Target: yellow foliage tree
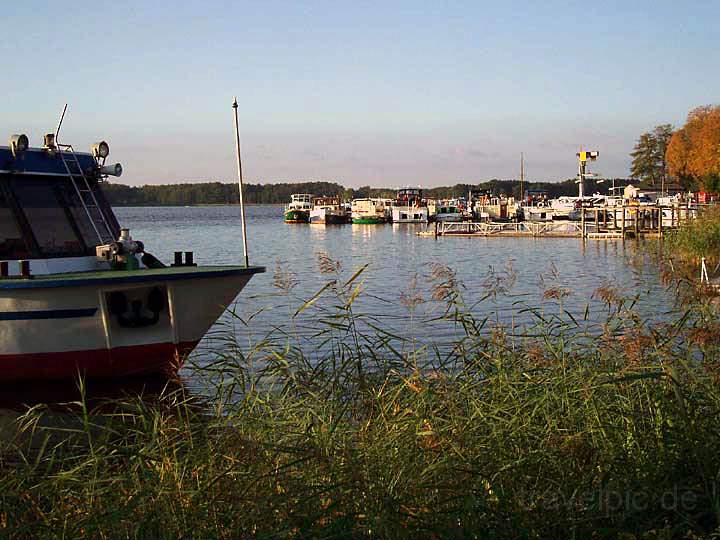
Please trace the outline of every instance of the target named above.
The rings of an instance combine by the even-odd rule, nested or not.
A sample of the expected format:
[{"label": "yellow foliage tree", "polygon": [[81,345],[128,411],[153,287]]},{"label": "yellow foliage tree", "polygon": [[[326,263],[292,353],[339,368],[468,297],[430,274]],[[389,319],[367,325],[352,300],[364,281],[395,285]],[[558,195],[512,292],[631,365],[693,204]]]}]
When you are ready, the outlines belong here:
[{"label": "yellow foliage tree", "polygon": [[686,125],[674,133],[668,145],[666,153],[666,159],[670,174],[676,177],[686,184],[690,181],[694,182],[702,189],[706,191],[716,191],[720,185],[720,106],[704,106],[695,109],[689,113]]}]

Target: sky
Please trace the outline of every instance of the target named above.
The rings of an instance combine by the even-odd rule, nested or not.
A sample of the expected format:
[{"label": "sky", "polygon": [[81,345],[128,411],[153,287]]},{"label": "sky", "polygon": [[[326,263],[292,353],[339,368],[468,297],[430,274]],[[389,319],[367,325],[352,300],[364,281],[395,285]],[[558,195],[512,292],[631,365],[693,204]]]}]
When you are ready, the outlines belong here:
[{"label": "sky", "polygon": [[609,178],[629,175],[629,153],[640,134],[663,122],[681,126],[692,107],[720,102],[720,1],[521,2],[319,1],[82,1],[28,0],[2,3],[0,144],[13,133],[27,133],[32,146],[41,146],[43,133],[53,132],[64,103],[70,104],[60,140],[86,150],[94,140],[108,140],[112,159],[124,164],[123,182],[131,185],[235,179],[232,97],[238,95],[244,178],[251,183],[311,180],[337,181],[349,187],[421,185],[425,187],[519,176],[519,153],[524,152],[527,180],[563,180],[576,174],[575,152],[581,147],[601,152],[593,169]]}]

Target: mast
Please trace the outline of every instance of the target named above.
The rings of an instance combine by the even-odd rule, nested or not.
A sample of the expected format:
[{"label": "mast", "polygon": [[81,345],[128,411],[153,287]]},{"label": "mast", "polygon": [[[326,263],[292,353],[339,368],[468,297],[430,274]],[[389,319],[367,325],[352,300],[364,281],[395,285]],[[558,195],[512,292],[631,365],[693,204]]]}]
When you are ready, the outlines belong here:
[{"label": "mast", "polygon": [[247,246],[246,226],[245,213],[243,198],[243,183],[239,132],[238,115],[237,111],[238,105],[236,97],[234,97],[232,105],[234,112],[234,121],[236,144],[237,166],[237,170],[239,190],[239,199],[241,214],[241,220],[243,243],[243,250],[245,265],[247,267],[249,266],[249,262]]}]

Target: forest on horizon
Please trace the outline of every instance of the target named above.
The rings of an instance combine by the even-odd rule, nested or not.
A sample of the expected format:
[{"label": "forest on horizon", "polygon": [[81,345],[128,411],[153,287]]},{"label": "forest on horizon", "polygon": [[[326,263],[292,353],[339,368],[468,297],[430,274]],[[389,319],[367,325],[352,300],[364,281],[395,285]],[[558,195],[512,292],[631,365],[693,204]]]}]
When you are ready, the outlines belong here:
[{"label": "forest on horizon", "polygon": [[[108,182],[103,184],[103,190],[111,204],[117,206],[181,206],[207,204],[238,204],[238,183],[215,182],[133,186]],[[308,193],[318,196],[339,196],[346,200],[357,198],[370,197],[395,198],[396,188],[376,188],[368,186],[356,188],[348,188],[336,182],[297,182],[299,183],[244,184],[244,199],[246,204],[283,204],[288,203],[292,194],[299,193]],[[520,180],[492,180],[473,184],[467,183],[459,183],[452,186],[429,188],[422,190],[425,196],[439,199],[466,196],[470,190],[482,190],[494,195],[520,196]],[[553,198],[564,195],[577,195],[578,189],[574,178],[559,182],[524,182],[523,191],[539,190],[547,191],[549,197]],[[606,193],[612,184],[612,180],[607,180],[603,183],[596,183],[591,180],[586,182],[585,193]],[[625,185],[628,181],[624,179],[616,179],[616,185]]]}]

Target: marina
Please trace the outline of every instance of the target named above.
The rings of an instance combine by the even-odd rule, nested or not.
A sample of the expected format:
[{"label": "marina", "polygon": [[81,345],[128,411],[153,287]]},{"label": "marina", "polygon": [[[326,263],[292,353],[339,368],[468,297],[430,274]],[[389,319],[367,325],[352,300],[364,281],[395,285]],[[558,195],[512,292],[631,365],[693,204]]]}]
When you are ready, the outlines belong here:
[{"label": "marina", "polygon": [[[545,190],[523,190],[524,161],[521,157],[520,199],[504,194],[470,190],[467,199],[462,197],[437,200],[423,196],[422,188],[400,188],[394,200],[365,198],[344,202],[337,198],[322,197],[313,199],[318,210],[311,211],[309,222],[315,223],[341,224],[346,223],[379,225],[384,223],[403,224],[434,224],[431,230],[416,231],[418,236],[429,237],[452,236],[487,237],[573,237],[597,239],[612,239],[639,238],[643,236],[662,236],[665,231],[676,229],[684,222],[697,217],[698,213],[715,206],[718,199],[716,194],[686,192],[668,196],[665,192],[648,194],[630,184],[623,188],[613,185],[608,195],[599,194],[584,195],[584,185],[588,178],[596,175],[587,171],[587,164],[598,159],[599,151],[582,151],[577,153],[578,163],[578,197],[562,196],[552,199]],[[288,210],[300,195],[293,195],[285,215],[287,223]],[[347,205],[351,210],[351,220],[347,215]],[[333,213],[332,220],[324,218],[329,213]]]}]

